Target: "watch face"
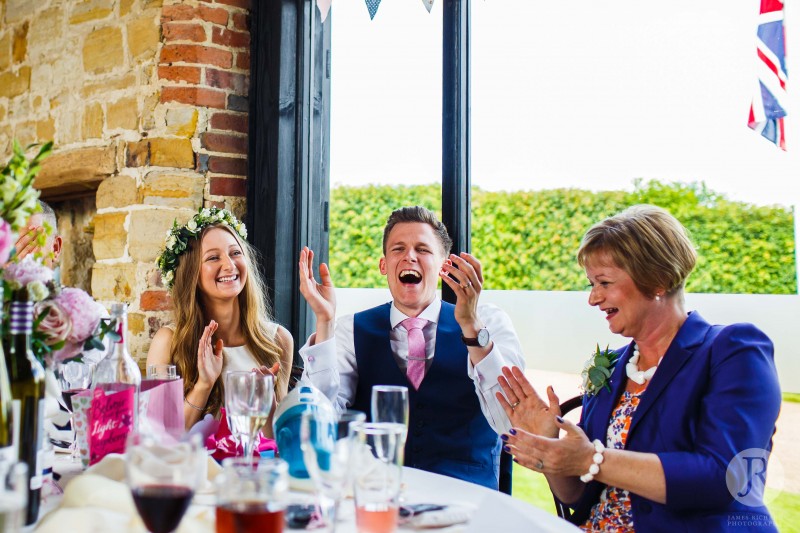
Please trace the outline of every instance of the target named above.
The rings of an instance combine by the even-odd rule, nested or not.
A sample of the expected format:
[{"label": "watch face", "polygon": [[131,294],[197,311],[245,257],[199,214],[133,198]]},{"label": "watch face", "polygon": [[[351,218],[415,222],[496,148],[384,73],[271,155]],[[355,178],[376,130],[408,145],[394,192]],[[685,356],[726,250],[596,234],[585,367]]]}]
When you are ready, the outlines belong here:
[{"label": "watch face", "polygon": [[479,330],[477,339],[479,346],[484,347],[488,345],[489,343],[489,334],[488,330],[484,328],[484,329]]}]

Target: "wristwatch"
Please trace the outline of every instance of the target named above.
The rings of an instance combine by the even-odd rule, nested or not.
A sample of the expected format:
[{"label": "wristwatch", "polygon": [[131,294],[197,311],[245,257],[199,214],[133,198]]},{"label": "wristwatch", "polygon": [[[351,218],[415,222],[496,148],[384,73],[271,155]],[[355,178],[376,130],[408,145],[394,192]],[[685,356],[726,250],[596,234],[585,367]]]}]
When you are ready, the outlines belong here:
[{"label": "wristwatch", "polygon": [[461,335],[462,342],[468,346],[487,347],[490,341],[490,335],[488,330],[484,327],[479,330],[476,338],[468,338]]}]

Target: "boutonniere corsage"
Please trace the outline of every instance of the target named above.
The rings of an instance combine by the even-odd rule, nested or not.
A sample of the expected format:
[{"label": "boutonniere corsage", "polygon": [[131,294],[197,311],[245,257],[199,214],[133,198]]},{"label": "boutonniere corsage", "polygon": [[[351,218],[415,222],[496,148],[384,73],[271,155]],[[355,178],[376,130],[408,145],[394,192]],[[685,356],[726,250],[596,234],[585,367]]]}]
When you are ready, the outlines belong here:
[{"label": "boutonniere corsage", "polygon": [[610,393],[609,379],[619,358],[619,354],[609,349],[608,346],[602,351],[597,343],[595,353],[593,353],[587,361],[581,373],[582,379],[582,389],[586,395],[591,396],[595,395],[599,392],[601,388],[606,388]]}]

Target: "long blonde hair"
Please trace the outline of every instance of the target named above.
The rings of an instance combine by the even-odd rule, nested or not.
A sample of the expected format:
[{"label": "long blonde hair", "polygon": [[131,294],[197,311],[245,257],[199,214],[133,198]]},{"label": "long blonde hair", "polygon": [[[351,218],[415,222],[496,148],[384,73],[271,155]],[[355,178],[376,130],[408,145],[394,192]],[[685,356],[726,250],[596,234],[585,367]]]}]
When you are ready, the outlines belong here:
[{"label": "long blonde hair", "polygon": [[[177,366],[178,374],[184,379],[184,394],[188,394],[198,381],[197,355],[199,342],[205,327],[211,319],[203,308],[199,282],[201,259],[202,240],[210,229],[219,228],[228,231],[242,248],[247,274],[245,285],[237,298],[240,310],[240,322],[246,345],[258,363],[270,367],[275,363],[281,361],[282,349],[267,333],[271,319],[271,311],[261,274],[255,267],[257,253],[246,241],[242,241],[229,226],[222,224],[211,224],[203,230],[196,239],[190,239],[186,251],[182,253],[177,267],[171,292],[173,299],[174,331],[170,350],[172,363]],[[213,387],[203,412],[217,415],[224,402],[224,368]],[[281,368],[276,379],[276,397],[281,400],[282,391],[286,390],[291,368]]]}]

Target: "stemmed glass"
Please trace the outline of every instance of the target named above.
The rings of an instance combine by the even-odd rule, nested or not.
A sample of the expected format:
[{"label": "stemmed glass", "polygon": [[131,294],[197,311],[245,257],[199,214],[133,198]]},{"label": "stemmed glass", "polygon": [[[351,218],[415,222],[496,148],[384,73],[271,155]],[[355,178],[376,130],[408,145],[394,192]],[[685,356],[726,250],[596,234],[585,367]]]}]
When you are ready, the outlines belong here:
[{"label": "stemmed glass", "polygon": [[72,430],[72,443],[70,446],[72,460],[77,461],[78,457],[77,432],[74,423],[73,414],[72,397],[76,394],[85,391],[91,386],[92,376],[92,366],[85,363],[74,361],[69,361],[65,362],[59,362],[55,367],[54,372],[61,390],[61,397],[60,402],[70,414],[70,426]]},{"label": "stemmed glass", "polygon": [[139,514],[150,533],[169,533],[176,530],[190,503],[204,471],[203,462],[207,460],[204,448],[200,444],[199,436],[180,443],[168,435],[145,435],[134,433],[128,438],[126,468],[126,478]]},{"label": "stemmed glass", "polygon": [[335,532],[339,504],[350,481],[350,466],[352,443],[354,428],[366,421],[366,414],[360,411],[346,410],[335,420],[330,412],[323,410],[310,410],[303,413],[301,421],[300,435],[301,447],[306,468],[315,485],[321,511],[329,532]]},{"label": "stemmed glass", "polygon": [[274,379],[272,375],[264,375],[257,372],[230,372],[226,375],[225,388],[225,407],[231,432],[239,438],[244,448],[245,457],[249,457],[252,461],[257,439],[260,429],[266,425],[273,405],[274,395]]}]

